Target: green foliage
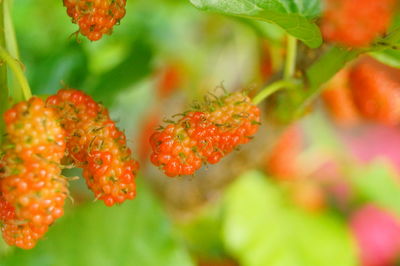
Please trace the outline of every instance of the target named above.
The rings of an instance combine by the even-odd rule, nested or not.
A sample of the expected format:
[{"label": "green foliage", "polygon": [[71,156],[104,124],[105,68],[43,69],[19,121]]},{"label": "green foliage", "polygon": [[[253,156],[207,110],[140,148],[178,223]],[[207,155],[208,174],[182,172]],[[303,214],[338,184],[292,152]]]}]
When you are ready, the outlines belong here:
[{"label": "green foliage", "polygon": [[331,266],[333,257],[336,265],[346,266],[356,265],[356,251],[348,231],[344,222],[331,213],[309,214],[299,210],[287,204],[284,199],[284,194],[263,175],[258,172],[250,172],[244,175],[229,188],[226,194],[224,214],[223,237],[228,248],[240,261],[242,265],[297,266]]},{"label": "green foliage", "polygon": [[400,68],[400,51],[398,50],[388,49],[386,50],[375,52],[370,53],[371,56],[385,64],[386,64],[393,67]]},{"label": "green foliage", "polygon": [[322,39],[318,26],[311,20],[319,14],[320,10],[320,1],[316,0],[295,1],[291,0],[216,0],[190,0],[199,9],[252,19],[260,20],[279,25],[290,34],[301,40],[310,47],[315,48],[321,45]]},{"label": "green foliage", "polygon": [[400,215],[400,186],[396,172],[390,164],[384,160],[377,160],[368,165],[365,165],[350,169],[351,180],[359,197],[364,200],[370,202],[375,202],[380,205],[393,211]]},{"label": "green foliage", "polygon": [[121,266],[126,265],[152,265],[192,265],[191,260],[186,252],[172,236],[172,228],[159,204],[145,187],[144,184],[140,184],[140,197],[119,207],[108,208],[104,206],[102,202],[90,203],[79,208],[74,212],[66,211],[66,216],[52,226],[45,239],[41,240],[33,250],[25,250],[15,249],[7,255],[0,257],[0,266],[54,266],[83,266],[92,265],[103,266],[117,265]]}]

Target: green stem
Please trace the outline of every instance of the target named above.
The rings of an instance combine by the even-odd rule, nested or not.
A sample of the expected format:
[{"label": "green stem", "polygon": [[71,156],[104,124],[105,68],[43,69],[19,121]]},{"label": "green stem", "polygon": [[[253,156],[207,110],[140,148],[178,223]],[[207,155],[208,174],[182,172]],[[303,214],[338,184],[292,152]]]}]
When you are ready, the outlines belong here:
[{"label": "green stem", "polygon": [[285,66],[284,73],[284,79],[287,80],[293,77],[295,72],[296,63],[297,45],[297,40],[294,36],[288,35],[287,40],[287,49]]},{"label": "green stem", "polygon": [[[0,117],[2,117],[8,106],[8,101],[9,93],[7,81],[7,67],[4,63],[3,65],[0,65]],[[4,14],[4,1],[0,1],[0,46],[5,46],[5,38],[4,19],[5,21]],[[1,134],[5,131],[5,126],[4,122],[1,118],[0,121],[0,132]],[[0,141],[1,143],[1,138]]]},{"label": "green stem", "polygon": [[30,89],[29,84],[22,70],[22,67],[19,61],[10,56],[10,54],[4,49],[5,48],[0,46],[0,57],[10,68],[14,74],[17,81],[22,91],[24,100],[30,99],[32,95]]},{"label": "green stem", "polygon": [[263,101],[266,98],[277,91],[284,88],[292,88],[297,86],[295,83],[295,82],[288,80],[280,80],[271,84],[266,87],[253,98],[252,102],[256,105]]}]

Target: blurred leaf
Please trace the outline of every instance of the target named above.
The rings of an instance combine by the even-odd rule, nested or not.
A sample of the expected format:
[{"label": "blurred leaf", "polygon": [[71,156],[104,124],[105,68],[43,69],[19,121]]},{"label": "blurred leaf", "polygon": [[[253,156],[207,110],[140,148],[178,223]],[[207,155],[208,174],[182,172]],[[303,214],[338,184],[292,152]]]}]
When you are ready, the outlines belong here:
[{"label": "blurred leaf", "polygon": [[375,58],[383,63],[393,67],[400,68],[400,51],[398,50],[394,50],[388,49],[382,51],[376,52],[369,53]]},{"label": "blurred leaf", "polygon": [[354,50],[337,47],[332,47],[307,69],[306,74],[307,81],[308,85],[308,89],[301,102],[296,113],[299,116],[305,108],[321,93],[324,88],[322,85],[326,82],[330,80],[339,70],[345,66],[345,64],[354,59],[364,51],[354,49]]},{"label": "blurred leaf", "polygon": [[370,164],[351,169],[351,180],[358,194],[365,200],[375,202],[382,206],[387,208],[400,214],[400,185],[398,177],[395,170],[386,160],[376,160]]},{"label": "blurred leaf", "polygon": [[310,47],[315,48],[322,44],[322,39],[320,31],[317,25],[312,22],[312,19],[316,17],[320,12],[320,1],[316,0],[292,1],[294,0],[232,0],[228,1],[222,0],[191,0],[192,4],[198,8],[203,10],[221,13],[225,14],[265,21],[276,24],[285,29],[288,33],[301,40]]},{"label": "blurred leaf", "polygon": [[226,245],[239,259],[243,265],[294,266],[331,266],[334,257],[334,264],[343,266],[356,265],[356,252],[345,224],[332,214],[328,213],[314,214],[308,214],[285,203],[282,193],[259,172],[249,172],[236,181],[228,190],[226,195],[224,229],[223,235]]},{"label": "blurred leaf", "polygon": [[82,46],[75,41],[71,41],[68,45],[54,51],[53,51],[42,58],[35,58],[34,65],[28,66],[28,72],[30,79],[30,81],[34,94],[50,94],[55,93],[58,89],[62,87],[62,82],[69,87],[78,88],[85,80],[88,74],[88,59],[82,48]]},{"label": "blurred leaf", "polygon": [[44,240],[40,241],[36,248],[29,250],[16,249],[10,255],[0,258],[0,265],[14,266],[55,266],[85,266],[89,265],[104,266],[116,265],[120,266],[127,265],[147,265],[151,266],[158,265],[192,265],[191,260],[186,252],[172,236],[172,228],[159,204],[150,193],[146,190],[142,183],[139,187],[137,199],[127,202],[122,205],[109,208],[104,206],[102,202],[91,203],[77,208],[76,211],[66,210],[67,215],[54,225]]},{"label": "blurred leaf", "polygon": [[211,205],[204,209],[202,211],[194,220],[179,224],[180,231],[189,247],[196,255],[204,258],[215,258],[224,257],[226,253],[224,247],[221,237],[222,221],[220,204]]},{"label": "blurred leaf", "polygon": [[148,43],[144,37],[143,38],[139,38],[131,44],[131,49],[123,61],[116,66],[114,68],[98,77],[98,81],[92,90],[88,91],[93,95],[96,100],[101,101],[107,106],[111,106],[114,102],[116,95],[117,95],[124,90],[129,88],[130,85],[142,79],[149,74],[152,68],[151,65],[151,61],[153,54],[152,46]]}]

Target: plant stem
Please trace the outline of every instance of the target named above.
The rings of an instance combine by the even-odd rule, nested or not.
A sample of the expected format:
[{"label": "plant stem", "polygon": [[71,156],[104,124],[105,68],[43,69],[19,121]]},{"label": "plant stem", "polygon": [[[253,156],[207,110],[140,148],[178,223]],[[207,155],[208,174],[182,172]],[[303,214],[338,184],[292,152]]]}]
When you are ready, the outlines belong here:
[{"label": "plant stem", "polygon": [[5,47],[0,46],[0,57],[10,68],[14,74],[16,79],[18,82],[22,91],[24,100],[28,99],[32,96],[28,81],[27,80],[22,70],[22,67],[19,61],[10,56],[8,52],[3,48]]},{"label": "plant stem", "polygon": [[291,78],[293,78],[295,71],[296,64],[297,44],[297,39],[294,37],[288,34],[287,39],[287,49],[285,66],[284,73],[284,79],[287,80]]},{"label": "plant stem", "polygon": [[266,87],[253,98],[252,102],[256,105],[263,101],[266,98],[275,92],[283,88],[292,88],[297,86],[294,81],[288,80],[280,80],[271,84]]},{"label": "plant stem", "polygon": [[[7,67],[5,64],[1,64],[3,65],[0,65],[0,117],[2,117],[5,111],[8,106],[8,101],[9,93],[7,81]],[[5,46],[5,36],[4,19],[5,21],[4,12],[4,1],[0,1],[0,46]],[[5,128],[4,120],[0,119],[0,133],[4,132]]]}]

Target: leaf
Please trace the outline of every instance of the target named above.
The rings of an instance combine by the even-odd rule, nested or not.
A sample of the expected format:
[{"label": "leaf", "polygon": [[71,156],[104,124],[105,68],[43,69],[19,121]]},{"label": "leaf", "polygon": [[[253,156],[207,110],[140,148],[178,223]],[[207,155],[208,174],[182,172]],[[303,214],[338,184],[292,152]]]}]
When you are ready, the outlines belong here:
[{"label": "leaf", "polygon": [[84,266],[91,265],[102,266],[117,265],[121,266],[140,265],[146,266],[161,265],[193,265],[189,256],[185,250],[173,236],[171,225],[159,204],[141,183],[138,196],[135,200],[126,202],[122,205],[111,208],[104,206],[103,202],[89,203],[74,210],[66,210],[66,215],[51,228],[45,239],[41,240],[35,248],[31,250],[15,249],[10,255],[0,258],[0,265],[14,266],[54,266]]},{"label": "leaf", "polygon": [[152,69],[151,62],[153,54],[152,46],[147,42],[144,36],[141,36],[131,44],[131,49],[122,62],[109,71],[101,75],[93,88],[88,90],[90,94],[94,96],[95,100],[101,101],[107,106],[111,106],[114,102],[116,95],[129,88],[129,86],[143,79]]},{"label": "leaf", "polygon": [[357,192],[364,200],[378,203],[378,204],[395,212],[400,215],[400,185],[398,176],[392,166],[386,161],[382,159],[371,162],[373,163],[366,166],[364,165],[351,170],[350,174],[351,176],[351,180]]},{"label": "leaf", "polygon": [[296,111],[295,116],[301,115],[304,110],[324,89],[322,85],[328,81],[342,68],[349,62],[354,59],[363,52],[362,50],[352,49],[348,49],[337,47],[332,47],[307,69],[306,73],[307,83],[308,83],[307,90]]},{"label": "leaf", "polygon": [[73,41],[67,45],[42,57],[40,56],[34,59],[34,65],[28,65],[30,81],[34,94],[38,95],[43,94],[52,94],[54,93],[65,84],[66,86],[74,88],[80,88],[81,85],[85,80],[89,72],[88,67],[88,59],[81,45]]},{"label": "leaf", "polygon": [[356,265],[357,258],[355,248],[345,223],[330,213],[313,214],[306,213],[289,205],[285,202],[283,193],[274,186],[265,176],[258,172],[249,172],[241,177],[228,189],[225,200],[225,215],[223,229],[223,236],[228,249],[240,260],[241,265],[298,266],[331,266],[333,256],[335,260],[335,265]]},{"label": "leaf", "polygon": [[396,68],[400,68],[400,51],[398,50],[394,50],[389,49],[381,51],[377,52],[374,52],[370,53],[371,56],[383,63]]},{"label": "leaf", "polygon": [[200,9],[229,15],[265,21],[267,22],[276,24],[286,30],[288,33],[301,40],[310,47],[315,48],[321,45],[322,39],[318,26],[311,21],[320,13],[320,1],[316,0],[305,0],[301,1],[287,0],[191,0],[191,3]]}]

